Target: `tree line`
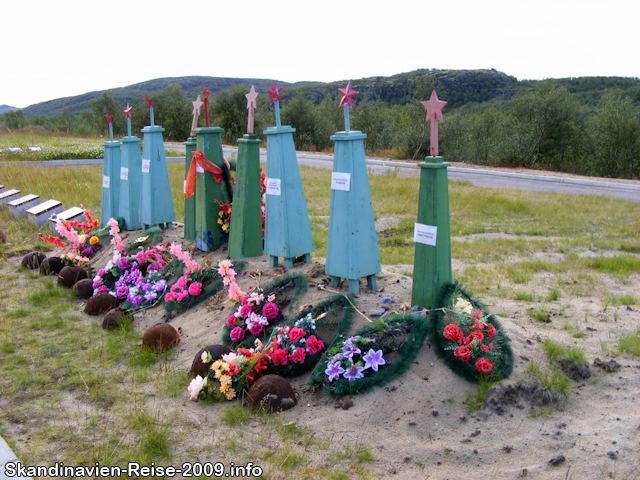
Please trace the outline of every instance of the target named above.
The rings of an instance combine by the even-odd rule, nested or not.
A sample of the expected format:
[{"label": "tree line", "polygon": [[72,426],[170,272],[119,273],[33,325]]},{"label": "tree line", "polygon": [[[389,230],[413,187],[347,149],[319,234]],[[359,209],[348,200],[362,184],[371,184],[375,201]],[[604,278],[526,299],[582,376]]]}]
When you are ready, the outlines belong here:
[{"label": "tree line", "polygon": [[[457,108],[444,109],[444,120],[439,127],[440,153],[446,160],[484,165],[511,166],[542,169],[605,177],[640,178],[640,111],[635,97],[631,93],[612,90],[592,102],[585,102],[579,95],[554,82],[541,82],[512,96],[479,103],[467,103]],[[429,154],[429,129],[425,122],[426,112],[418,100],[396,105],[367,98],[358,101],[356,97],[350,113],[351,128],[366,133],[365,146],[367,153],[402,159],[422,159]],[[339,95],[328,93],[322,98],[311,99],[301,91],[281,105],[281,123],[296,128],[294,139],[298,150],[329,151],[334,146],[330,138],[333,133],[344,129],[344,118]],[[74,116],[67,108],[58,116],[23,117],[21,110],[5,113],[0,118],[0,128],[19,129],[30,125],[41,126],[48,130],[87,136],[103,135],[107,133],[106,109],[112,114],[114,137],[126,135],[124,107],[105,91],[98,99],[91,101],[91,109]],[[166,141],[185,141],[190,133],[192,109],[191,101],[176,83],[149,96],[153,99],[155,123],[165,128],[164,137]],[[236,85],[222,91],[209,100],[210,125],[224,128],[223,141],[233,145],[247,130],[246,87]],[[258,96],[254,132],[264,141],[263,129],[275,125],[275,115],[267,94]],[[140,129],[149,124],[149,109],[143,99],[136,99],[131,106],[133,135],[139,135]],[[437,82],[425,82],[414,97],[427,99],[432,88],[438,88]],[[204,108],[198,126],[204,126]]]}]

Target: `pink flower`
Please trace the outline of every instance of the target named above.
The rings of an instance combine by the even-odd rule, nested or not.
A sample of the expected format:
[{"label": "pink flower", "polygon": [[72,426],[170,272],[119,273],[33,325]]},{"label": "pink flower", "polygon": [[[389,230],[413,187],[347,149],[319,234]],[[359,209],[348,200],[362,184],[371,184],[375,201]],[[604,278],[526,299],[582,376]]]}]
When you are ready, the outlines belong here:
[{"label": "pink flower", "polygon": [[96,290],[95,288],[94,294],[105,293],[109,291],[107,287],[103,285],[101,286],[99,286]]},{"label": "pink flower", "polygon": [[274,301],[276,297],[275,294],[272,294],[268,296],[267,299],[268,302],[272,302]]},{"label": "pink flower", "polygon": [[187,389],[190,394],[190,401],[197,401],[200,393],[203,387],[207,385],[207,379],[205,376],[204,378],[198,375],[191,381]]},{"label": "pink flower", "polygon": [[227,326],[231,329],[235,328],[237,326],[236,323],[237,318],[235,315],[231,315],[227,320]]},{"label": "pink flower", "polygon": [[289,360],[293,363],[303,363],[305,359],[306,355],[305,350],[299,347],[294,350],[293,354],[289,355]]},{"label": "pink flower", "polygon": [[202,289],[202,284],[199,282],[194,282],[189,286],[188,291],[188,293],[192,296],[197,296],[201,293]]},{"label": "pink flower", "polygon": [[247,294],[241,290],[237,285],[236,283],[233,283],[229,285],[229,289],[228,293],[229,299],[230,299],[234,301],[240,301],[241,298]]},{"label": "pink flower", "polygon": [[262,308],[262,315],[266,317],[269,321],[275,318],[278,314],[279,313],[277,305],[271,302],[265,304]]},{"label": "pink flower", "polygon": [[239,311],[241,317],[246,319],[249,315],[251,313],[254,311],[254,306],[247,304],[246,305],[242,305]]},{"label": "pink flower", "polygon": [[234,364],[230,364],[227,370],[227,374],[231,376],[237,375],[239,373],[239,369],[238,365]]},{"label": "pink flower", "polygon": [[260,335],[263,331],[264,327],[260,324],[256,322],[252,323],[249,329],[252,335],[256,336]]},{"label": "pink flower", "polygon": [[234,342],[238,342],[244,339],[245,333],[244,334],[244,329],[240,327],[235,327],[230,333],[230,339]]},{"label": "pink flower", "polygon": [[181,292],[176,294],[176,299],[179,303],[180,302],[190,295],[187,293],[189,292],[185,290]]},{"label": "pink flower", "polygon": [[320,339],[319,341],[315,335],[312,335],[307,338],[306,345],[306,347],[310,354],[314,355],[318,353],[324,349],[324,344]]},{"label": "pink flower", "polygon": [[273,363],[275,366],[282,365],[286,365],[288,362],[288,354],[286,350],[285,349],[277,348],[279,349],[275,349],[271,355],[271,359]]},{"label": "pink flower", "polygon": [[165,302],[165,303],[169,303],[171,300],[175,300],[176,298],[176,294],[173,292],[169,292],[167,293],[166,294],[164,298]]},{"label": "pink flower", "polygon": [[122,300],[126,298],[128,294],[128,290],[127,287],[122,286],[117,289],[116,294],[117,298]]},{"label": "pink flower", "polygon": [[306,334],[304,330],[298,327],[293,327],[289,333],[289,340],[293,343],[294,343],[298,341],[306,335],[304,334]]},{"label": "pink flower", "polygon": [[96,276],[92,284],[92,286],[95,290],[96,289],[103,284],[102,278],[100,276]]}]

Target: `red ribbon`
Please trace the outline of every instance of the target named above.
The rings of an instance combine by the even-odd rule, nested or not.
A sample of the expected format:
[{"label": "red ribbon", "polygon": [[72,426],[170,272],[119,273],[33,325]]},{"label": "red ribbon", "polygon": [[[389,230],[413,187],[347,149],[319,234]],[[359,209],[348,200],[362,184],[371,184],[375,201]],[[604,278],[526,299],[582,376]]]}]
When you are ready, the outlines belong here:
[{"label": "red ribbon", "polygon": [[[212,173],[216,183],[222,183],[222,179],[221,175],[224,171],[222,169],[204,157],[201,152],[196,150],[193,154],[186,180],[185,198],[189,198],[194,194],[196,175],[196,162],[207,172]],[[230,166],[226,159],[224,159],[228,169]]]}]

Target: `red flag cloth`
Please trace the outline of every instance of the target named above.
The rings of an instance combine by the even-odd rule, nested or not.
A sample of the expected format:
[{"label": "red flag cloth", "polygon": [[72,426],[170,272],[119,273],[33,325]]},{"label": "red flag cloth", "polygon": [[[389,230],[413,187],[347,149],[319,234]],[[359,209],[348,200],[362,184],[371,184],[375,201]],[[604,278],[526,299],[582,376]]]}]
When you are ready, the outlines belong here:
[{"label": "red flag cloth", "polygon": [[[189,198],[194,194],[196,174],[196,162],[207,172],[212,173],[216,183],[222,183],[222,179],[221,175],[223,171],[222,169],[204,157],[201,152],[196,150],[193,154],[188,174],[187,173],[185,192],[185,198]],[[224,160],[227,165],[227,168],[230,168],[228,163],[225,158]]]}]

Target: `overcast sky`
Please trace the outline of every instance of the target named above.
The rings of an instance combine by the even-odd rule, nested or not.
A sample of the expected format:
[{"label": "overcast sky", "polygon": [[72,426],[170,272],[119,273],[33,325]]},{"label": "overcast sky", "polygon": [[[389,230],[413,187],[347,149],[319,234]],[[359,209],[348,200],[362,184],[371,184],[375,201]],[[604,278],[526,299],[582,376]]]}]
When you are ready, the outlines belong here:
[{"label": "overcast sky", "polygon": [[640,77],[636,35],[637,19],[634,2],[627,0],[596,1],[592,0],[396,0],[391,2],[354,0],[310,2],[302,0],[255,0],[103,1],[3,1],[0,29],[0,103],[22,108],[43,101],[124,86],[156,78],[201,75],[221,77],[262,78],[285,81],[336,81],[397,74],[423,68],[450,69],[495,69],[521,79],[536,79],[587,76],[613,76]]}]

